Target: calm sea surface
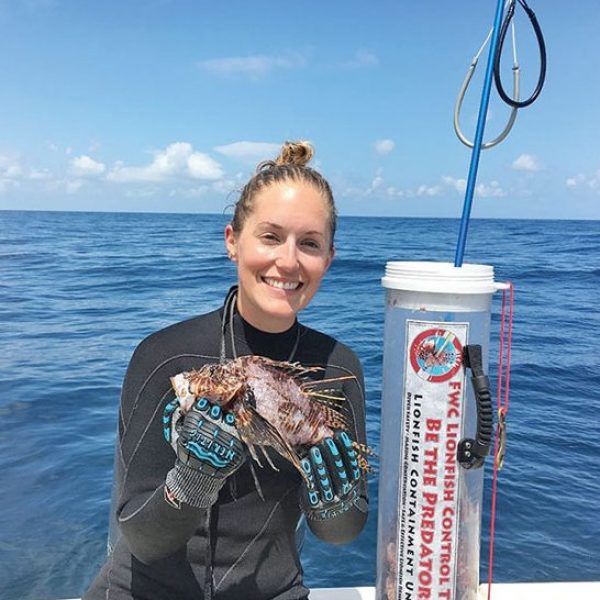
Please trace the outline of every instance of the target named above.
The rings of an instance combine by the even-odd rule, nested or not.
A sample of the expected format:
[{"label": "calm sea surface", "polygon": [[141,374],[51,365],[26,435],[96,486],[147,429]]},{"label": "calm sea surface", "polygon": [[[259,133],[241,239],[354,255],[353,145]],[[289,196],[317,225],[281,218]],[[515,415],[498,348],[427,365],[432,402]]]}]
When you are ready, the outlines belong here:
[{"label": "calm sea surface", "polygon": [[[102,563],[105,551],[118,401],[121,382],[132,350],[143,337],[163,326],[218,307],[236,275],[224,252],[221,236],[226,217],[214,215],[0,212],[0,597],[4,600],[67,598],[81,594]],[[471,223],[465,261],[495,265],[497,280],[513,280],[516,289],[508,452],[499,485],[495,580],[504,581],[600,580],[600,571],[600,269],[600,222],[478,220]],[[337,337],[355,349],[364,363],[367,390],[369,443],[378,450],[380,405],[384,293],[380,283],[386,260],[453,260],[459,221],[430,219],[350,218],[340,219],[336,259],[311,307],[302,314],[302,322]],[[372,510],[368,525],[357,541],[346,547],[331,547],[311,537],[306,540],[303,561],[309,586],[374,585],[378,471],[371,481]],[[496,359],[499,297],[494,304],[491,358]],[[487,508],[481,554],[487,556]],[[485,505],[489,506],[489,468]]]}]

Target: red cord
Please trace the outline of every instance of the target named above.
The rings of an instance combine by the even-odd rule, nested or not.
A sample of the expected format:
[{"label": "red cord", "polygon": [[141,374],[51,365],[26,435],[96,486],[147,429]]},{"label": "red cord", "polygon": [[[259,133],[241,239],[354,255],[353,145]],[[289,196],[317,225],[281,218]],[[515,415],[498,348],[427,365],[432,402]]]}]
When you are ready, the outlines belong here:
[{"label": "red cord", "polygon": [[[508,316],[506,310],[506,290],[503,290],[502,301],[500,333],[497,391],[497,406],[498,420],[505,420],[507,416],[509,407],[511,348],[513,321],[514,291],[512,283],[508,282],[509,301]],[[493,577],[493,568],[497,490],[498,472],[501,467],[498,455],[500,440],[500,428],[497,424],[494,447],[494,459],[490,518],[490,529],[488,575],[488,600],[491,600],[491,593]],[[506,365],[503,364],[505,351],[506,351]],[[505,327],[508,319],[508,328]]]}]

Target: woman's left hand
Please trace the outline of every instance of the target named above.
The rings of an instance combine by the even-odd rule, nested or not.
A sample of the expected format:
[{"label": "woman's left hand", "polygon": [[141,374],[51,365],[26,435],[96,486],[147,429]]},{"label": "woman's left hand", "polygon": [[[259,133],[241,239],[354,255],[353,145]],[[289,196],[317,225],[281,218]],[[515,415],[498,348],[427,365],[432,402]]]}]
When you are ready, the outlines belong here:
[{"label": "woman's left hand", "polygon": [[361,470],[359,466],[357,454],[349,435],[344,431],[337,431],[332,438],[327,438],[310,449],[305,457],[300,460],[305,474],[305,481],[301,495],[301,505],[308,519],[313,520],[327,520],[347,511],[361,502],[361,498],[359,494],[359,483],[361,479]]}]

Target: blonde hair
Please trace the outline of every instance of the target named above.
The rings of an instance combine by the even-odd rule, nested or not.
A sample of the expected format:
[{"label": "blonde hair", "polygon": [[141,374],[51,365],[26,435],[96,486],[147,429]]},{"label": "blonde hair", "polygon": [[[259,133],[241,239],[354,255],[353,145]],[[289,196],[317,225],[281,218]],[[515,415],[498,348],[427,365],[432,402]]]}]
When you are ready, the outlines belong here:
[{"label": "blonde hair", "polygon": [[336,228],[337,214],[331,189],[325,178],[315,170],[307,166],[314,154],[314,149],[308,141],[298,141],[294,142],[286,141],[283,145],[278,156],[273,160],[262,161],[257,167],[255,175],[246,183],[234,208],[234,213],[231,225],[235,233],[240,233],[247,218],[252,212],[255,195],[270,185],[287,181],[301,182],[309,184],[321,193],[326,202],[329,212],[331,242],[332,246]]}]

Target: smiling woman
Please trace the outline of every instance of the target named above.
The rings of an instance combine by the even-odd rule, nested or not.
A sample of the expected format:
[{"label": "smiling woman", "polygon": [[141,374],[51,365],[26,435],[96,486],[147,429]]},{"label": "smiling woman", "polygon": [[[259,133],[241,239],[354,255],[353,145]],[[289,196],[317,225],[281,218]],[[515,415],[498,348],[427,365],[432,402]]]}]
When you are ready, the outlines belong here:
[{"label": "smiling woman", "polygon": [[303,181],[284,181],[268,185],[256,195],[252,212],[246,219],[241,231],[237,235],[230,223],[225,230],[226,243],[230,258],[237,262],[240,285],[237,304],[240,314],[253,325],[265,331],[275,332],[286,331],[294,322],[296,314],[308,304],[320,286],[321,280],[331,263],[334,252],[329,224],[330,216],[321,192],[311,184]]},{"label": "smiling woman", "polygon": [[[108,558],[83,600],[158,600],[163,598],[233,600],[302,600],[308,597],[297,547],[298,526],[303,517],[317,538],[336,544],[349,542],[359,534],[367,518],[366,449],[363,369],[353,351],[334,339],[300,324],[296,315],[310,303],[333,259],[336,213],[331,188],[320,174],[306,165],[314,153],[308,143],[286,143],[276,161],[263,162],[244,188],[224,234],[228,257],[237,264],[238,282],[230,290],[221,309],[168,327],[148,337],[137,348],[128,367],[122,392],[115,479],[117,501],[113,509],[119,527]],[[303,426],[309,432],[304,442],[289,442],[286,453],[283,433],[297,433]],[[206,382],[201,393],[175,383],[197,379],[202,373]],[[254,469],[260,463],[257,447],[267,463],[264,469]],[[324,436],[316,435],[328,423]]]}]

